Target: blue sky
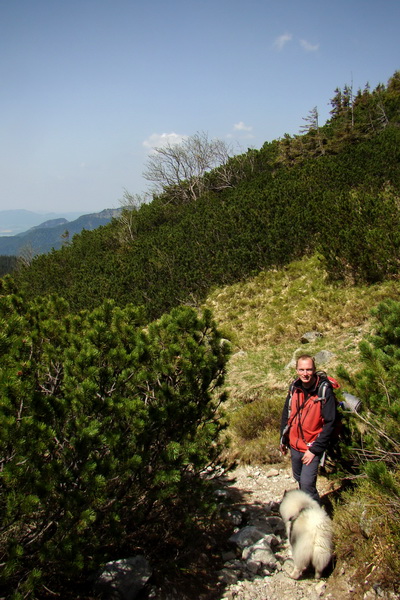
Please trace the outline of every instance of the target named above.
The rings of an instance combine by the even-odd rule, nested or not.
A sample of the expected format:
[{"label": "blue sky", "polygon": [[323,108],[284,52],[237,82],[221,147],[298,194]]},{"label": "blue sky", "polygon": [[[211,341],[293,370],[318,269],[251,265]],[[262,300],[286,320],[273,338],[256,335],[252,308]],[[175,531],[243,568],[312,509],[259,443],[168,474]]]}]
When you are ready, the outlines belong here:
[{"label": "blue sky", "polygon": [[166,140],[206,132],[209,137],[228,141],[238,153],[299,130],[310,110],[317,105],[322,123],[328,118],[334,89],[352,83],[355,91],[369,82],[372,88],[387,81],[400,66],[400,1],[392,0],[185,0],[1,0],[0,5],[0,141],[0,210],[67,211],[95,212],[118,205],[125,189],[134,194],[143,192],[149,185],[142,176],[149,149]]}]

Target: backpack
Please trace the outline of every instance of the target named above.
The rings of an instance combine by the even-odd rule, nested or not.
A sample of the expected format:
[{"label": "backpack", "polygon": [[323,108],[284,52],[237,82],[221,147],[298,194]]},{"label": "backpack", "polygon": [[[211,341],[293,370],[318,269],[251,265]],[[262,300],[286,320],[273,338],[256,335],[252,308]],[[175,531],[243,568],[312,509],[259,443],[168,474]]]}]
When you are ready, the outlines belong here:
[{"label": "backpack", "polygon": [[[328,375],[323,371],[317,371],[316,374],[321,378],[321,382],[318,388],[318,400],[321,400],[321,407],[326,395],[326,391],[329,386],[331,386],[333,393],[335,389],[340,389],[340,385],[337,380],[332,377]],[[334,392],[334,396],[336,405],[336,416],[335,420],[334,427],[330,440],[328,448],[328,452],[336,445],[339,440],[342,430],[343,426],[342,422],[341,413],[337,408],[343,408],[343,403],[338,401],[338,400]]]}]

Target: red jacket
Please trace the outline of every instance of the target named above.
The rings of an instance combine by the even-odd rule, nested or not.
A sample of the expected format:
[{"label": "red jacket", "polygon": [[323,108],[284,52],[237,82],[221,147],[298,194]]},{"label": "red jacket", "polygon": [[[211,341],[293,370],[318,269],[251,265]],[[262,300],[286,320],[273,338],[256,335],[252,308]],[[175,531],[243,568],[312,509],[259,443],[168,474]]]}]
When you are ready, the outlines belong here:
[{"label": "red jacket", "polygon": [[286,433],[290,447],[304,453],[308,448],[315,454],[322,454],[326,448],[334,428],[336,413],[336,401],[332,390],[328,388],[326,396],[323,403],[318,398],[319,376],[312,388],[308,389],[303,388],[299,379],[294,382],[286,400],[282,418],[282,432],[287,424],[290,430]]}]

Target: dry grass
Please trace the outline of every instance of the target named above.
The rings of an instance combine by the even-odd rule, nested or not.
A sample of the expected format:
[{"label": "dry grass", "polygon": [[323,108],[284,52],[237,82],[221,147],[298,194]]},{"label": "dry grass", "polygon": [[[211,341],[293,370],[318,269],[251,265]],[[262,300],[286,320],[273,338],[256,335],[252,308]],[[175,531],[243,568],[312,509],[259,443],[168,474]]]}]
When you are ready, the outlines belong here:
[{"label": "dry grass", "polygon": [[373,286],[348,286],[329,282],[321,261],[317,256],[292,263],[282,271],[274,271],[262,272],[253,278],[237,284],[212,291],[205,304],[212,310],[217,321],[235,345],[238,351],[253,351],[270,352],[275,361],[281,360],[283,364],[289,362],[293,350],[300,345],[300,338],[306,331],[317,330],[323,334],[322,346],[331,345],[334,349],[347,352],[357,346],[358,342],[369,329],[370,324],[369,313],[371,308],[385,298],[399,298],[400,284],[395,281]]},{"label": "dry grass", "polygon": [[398,297],[400,289],[398,282],[391,282],[375,286],[351,286],[329,283],[321,260],[315,256],[291,264],[283,270],[262,272],[253,278],[231,286],[215,290],[208,298],[206,304],[213,312],[217,320],[231,336],[233,342],[242,350],[265,348],[271,345],[288,346],[295,344],[304,332],[310,330],[320,330],[326,339],[359,336],[363,334],[368,321],[370,308],[386,297]]},{"label": "dry grass", "polygon": [[[370,309],[386,298],[399,298],[400,283],[395,281],[373,286],[352,286],[329,282],[321,260],[317,255],[291,264],[280,271],[267,271],[245,281],[227,287],[214,290],[209,296],[205,304],[212,312],[220,328],[233,343],[234,351],[228,367],[226,386],[230,399],[228,405],[228,418],[243,405],[259,398],[283,404],[287,389],[294,373],[291,363],[293,357],[301,351],[314,355],[324,349],[334,354],[328,363],[318,365],[334,376],[339,365],[344,365],[351,373],[358,368],[359,360],[358,342],[371,330]],[[277,419],[273,426],[269,425],[266,430],[272,442],[266,449],[262,433],[260,439],[264,454],[276,455],[275,438],[273,434],[279,426]],[[242,448],[243,456],[248,454],[248,446],[233,429],[230,433],[233,441],[232,447]],[[309,344],[301,344],[301,336],[308,331],[318,331],[324,336]],[[256,447],[257,439],[251,439],[251,445]],[[253,451],[251,455],[260,455],[263,453]]]},{"label": "dry grass", "polygon": [[400,573],[400,560],[398,549],[400,542],[400,512],[399,497],[389,496],[376,488],[372,483],[366,480],[357,484],[355,492],[346,493],[336,507],[334,517],[336,554],[350,566],[354,579],[361,585],[364,592],[375,586],[398,592],[399,588],[398,574]]}]

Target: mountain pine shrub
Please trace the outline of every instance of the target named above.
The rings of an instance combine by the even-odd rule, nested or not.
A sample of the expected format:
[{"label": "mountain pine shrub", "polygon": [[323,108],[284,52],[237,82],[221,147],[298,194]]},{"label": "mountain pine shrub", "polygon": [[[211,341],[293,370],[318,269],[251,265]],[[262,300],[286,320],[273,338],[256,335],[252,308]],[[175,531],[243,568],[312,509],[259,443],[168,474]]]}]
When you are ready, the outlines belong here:
[{"label": "mountain pine shrub", "polygon": [[357,394],[362,400],[363,409],[355,419],[358,423],[358,428],[353,430],[352,451],[357,458],[363,478],[354,491],[342,499],[348,501],[335,512],[339,530],[337,550],[344,558],[354,552],[357,556],[358,579],[367,583],[369,587],[379,584],[395,593],[399,593],[400,565],[398,550],[400,539],[400,343],[400,302],[388,298],[371,311],[376,321],[374,333],[360,343],[362,369],[351,378],[343,369],[342,374],[353,384]]},{"label": "mountain pine shrub", "polygon": [[228,350],[207,311],[200,316],[192,309],[178,308],[144,328],[140,311],[129,305],[122,310],[109,300],[93,311],[71,316],[67,302],[58,297],[26,299],[11,292],[4,281],[0,304],[1,333],[0,402],[0,513],[1,517],[0,548],[1,561],[0,596],[13,590],[13,598],[40,597],[43,586],[54,591],[65,581],[77,583],[104,562],[133,547],[144,548],[154,526],[161,536],[183,530],[212,507],[207,479],[201,475],[214,464],[220,453],[219,433],[223,427],[219,407],[225,396],[218,391],[223,382]]},{"label": "mountain pine shrub", "polygon": [[400,452],[400,304],[397,300],[387,299],[370,312],[375,317],[376,325],[374,333],[368,339],[364,339],[360,344],[361,359],[363,367],[351,380],[356,387],[357,394],[363,401],[364,410],[360,416],[360,426],[359,455],[362,462],[371,460],[384,462],[388,467],[398,468]]}]

